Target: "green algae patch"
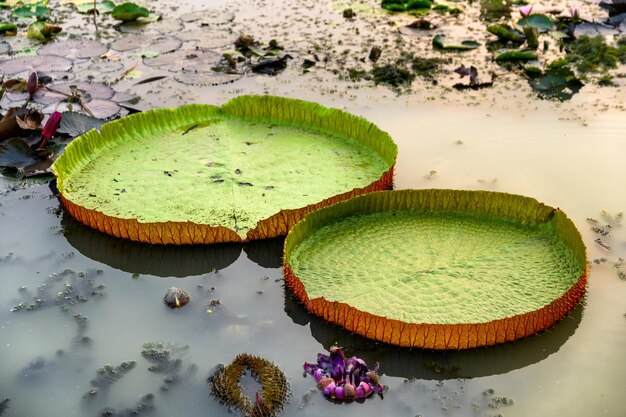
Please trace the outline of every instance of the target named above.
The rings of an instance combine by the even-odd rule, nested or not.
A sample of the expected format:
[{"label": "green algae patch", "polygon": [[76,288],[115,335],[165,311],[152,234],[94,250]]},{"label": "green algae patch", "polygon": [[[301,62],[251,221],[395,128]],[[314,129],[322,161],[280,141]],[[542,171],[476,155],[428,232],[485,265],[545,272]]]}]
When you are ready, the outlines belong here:
[{"label": "green algae patch", "polygon": [[[340,111],[301,101],[270,97],[249,96],[232,100],[220,108],[207,105],[190,105],[175,109],[159,109],[131,116],[103,125],[100,132],[93,130],[75,140],[53,167],[64,202],[70,213],[83,222],[113,235],[154,243],[211,243],[219,241],[245,240],[254,229],[262,229],[254,238],[282,234],[314,205],[329,199],[346,198],[369,188],[379,189],[390,188],[392,170],[398,150],[390,137],[367,121]],[[140,228],[133,237],[128,230],[119,230],[119,219],[133,221],[131,228]],[[221,229],[219,239],[195,228],[199,225]],[[182,233],[186,238],[166,236]],[[276,214],[289,212],[278,220]],[[152,230],[149,225],[161,227]]]},{"label": "green algae patch", "polygon": [[580,235],[572,223],[562,212],[525,197],[493,192],[440,190],[404,190],[369,194],[323,209],[308,216],[291,231],[285,243],[285,271],[287,284],[310,311],[367,337],[399,345],[443,349],[456,349],[488,345],[517,339],[547,328],[570,311],[583,294],[586,280],[586,254]]}]

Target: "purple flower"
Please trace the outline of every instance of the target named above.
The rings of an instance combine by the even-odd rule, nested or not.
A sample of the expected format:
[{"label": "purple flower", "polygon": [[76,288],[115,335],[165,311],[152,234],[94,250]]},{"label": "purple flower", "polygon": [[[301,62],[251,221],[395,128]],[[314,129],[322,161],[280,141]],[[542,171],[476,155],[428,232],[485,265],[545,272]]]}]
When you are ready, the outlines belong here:
[{"label": "purple flower", "polygon": [[62,117],[61,113],[55,111],[51,114],[46,123],[42,131],[42,142],[37,149],[43,149],[48,140],[56,133],[56,131],[60,124]]},{"label": "purple flower", "polygon": [[31,97],[37,92],[38,88],[38,79],[37,74],[34,70],[29,76],[27,83],[27,90],[29,94]]},{"label": "purple flower", "polygon": [[580,17],[579,13],[579,9],[576,7],[572,6],[570,9],[570,13],[572,17],[572,18],[577,19],[581,18]]},{"label": "purple flower", "polygon": [[524,6],[523,6],[518,9],[521,15],[525,18],[527,18],[532,12],[533,6],[531,5],[526,5]]},{"label": "purple flower", "polygon": [[326,355],[321,353],[317,354],[317,364],[305,362],[303,366],[305,373],[313,376],[326,397],[349,401],[356,399],[364,399],[370,396],[374,393],[382,394],[382,387],[379,383],[379,377],[377,373],[379,366],[378,362],[373,370],[369,369],[366,363],[362,358],[353,357],[346,359],[342,349],[333,345],[330,349],[330,355]]}]

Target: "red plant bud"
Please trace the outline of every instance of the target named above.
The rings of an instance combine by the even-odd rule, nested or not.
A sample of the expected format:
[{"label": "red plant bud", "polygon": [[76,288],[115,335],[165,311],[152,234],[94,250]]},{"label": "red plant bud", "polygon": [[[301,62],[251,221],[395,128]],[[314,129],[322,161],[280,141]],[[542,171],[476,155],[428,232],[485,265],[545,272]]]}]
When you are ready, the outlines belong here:
[{"label": "red plant bud", "polygon": [[35,72],[31,72],[27,82],[27,89],[28,93],[32,96],[37,92],[38,88],[38,80],[37,73]]},{"label": "red plant bud", "polygon": [[61,113],[55,111],[51,114],[46,123],[42,131],[42,143],[38,147],[38,149],[43,149],[48,140],[56,133],[56,131],[60,124],[62,117]]}]

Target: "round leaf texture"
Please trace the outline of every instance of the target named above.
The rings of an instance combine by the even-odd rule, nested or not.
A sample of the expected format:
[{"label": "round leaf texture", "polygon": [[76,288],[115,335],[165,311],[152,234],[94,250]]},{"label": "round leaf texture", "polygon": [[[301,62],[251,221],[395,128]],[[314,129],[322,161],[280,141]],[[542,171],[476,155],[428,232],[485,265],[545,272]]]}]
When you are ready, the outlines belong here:
[{"label": "round leaf texture", "polygon": [[546,329],[566,315],[584,295],[587,272],[585,247],[578,231],[564,213],[528,197],[482,191],[426,190],[404,190],[369,194],[313,212],[290,231],[285,243],[285,274],[287,285],[312,313],[364,336],[396,345],[437,349],[462,349],[513,341]]},{"label": "round leaf texture", "polygon": [[190,105],[175,109],[159,109],[126,117],[102,126],[100,132],[92,130],[73,141],[53,167],[63,202],[69,213],[83,223],[114,236],[155,244],[189,244],[255,240],[283,235],[308,212],[363,193],[391,188],[397,149],[390,137],[367,120],[312,103],[269,96],[245,96],[232,100],[221,107],[206,105]]}]

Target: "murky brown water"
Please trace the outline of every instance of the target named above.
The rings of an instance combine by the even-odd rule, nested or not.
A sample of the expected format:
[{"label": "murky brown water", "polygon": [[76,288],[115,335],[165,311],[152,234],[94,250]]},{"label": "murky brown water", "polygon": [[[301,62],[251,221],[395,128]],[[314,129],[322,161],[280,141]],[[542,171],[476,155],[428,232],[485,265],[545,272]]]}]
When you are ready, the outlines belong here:
[{"label": "murky brown water", "polygon": [[[626,282],[620,279],[614,263],[626,257],[626,228],[613,228],[608,238],[592,233],[587,217],[601,220],[602,209],[611,214],[626,210],[626,166],[626,118],[623,108],[624,90],[587,87],[569,103],[543,102],[529,96],[525,86],[514,81],[493,91],[465,94],[435,90],[419,85],[414,94],[399,96],[383,88],[355,88],[321,72],[302,77],[295,68],[278,77],[249,77],[229,86],[199,88],[174,97],[171,92],[182,87],[174,82],[133,88],[138,93],[151,89],[146,106],[192,102],[220,103],[237,94],[266,92],[311,100],[362,115],[389,132],[400,147],[395,182],[397,188],[426,188],[487,189],[527,195],[564,210],[582,231],[591,261],[605,257],[608,261],[592,265],[587,296],[582,304],[552,330],[513,344],[464,352],[447,353],[391,348],[351,335],[312,316],[292,300],[282,281],[280,240],[253,244],[179,248],[142,246],[101,235],[76,223],[59,209],[59,203],[45,183],[16,187],[20,181],[0,177],[0,315],[0,398],[11,398],[3,416],[98,416],[106,406],[129,415],[143,394],[154,393],[153,408],[144,413],[156,416],[227,416],[229,412],[210,396],[206,380],[215,364],[229,362],[241,351],[261,355],[275,362],[286,373],[293,392],[283,416],[307,415],[488,416],[623,416],[626,409],[624,362],[626,358]],[[337,405],[325,400],[310,378],[302,378],[302,363],[336,342],[369,362],[379,361],[387,393],[362,404]],[[178,353],[183,367],[166,391],[160,389],[167,375],[149,371],[141,352],[146,341],[190,345],[189,351]],[[92,398],[83,398],[99,368],[106,364],[116,366],[127,360],[137,360],[135,368]],[[160,300],[172,284],[188,290],[193,302],[181,311],[168,310]],[[271,19],[257,4],[234,6],[242,17],[242,26],[258,12]],[[29,305],[39,298],[46,300],[37,310],[9,311],[22,301]],[[71,305],[62,292],[89,298]],[[301,13],[312,13],[323,6],[315,5]],[[599,237],[609,250],[594,242]],[[253,27],[261,37],[264,27]],[[219,298],[221,305],[207,307]]]}]

